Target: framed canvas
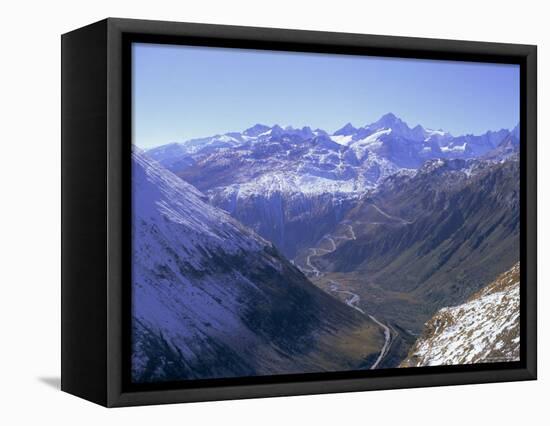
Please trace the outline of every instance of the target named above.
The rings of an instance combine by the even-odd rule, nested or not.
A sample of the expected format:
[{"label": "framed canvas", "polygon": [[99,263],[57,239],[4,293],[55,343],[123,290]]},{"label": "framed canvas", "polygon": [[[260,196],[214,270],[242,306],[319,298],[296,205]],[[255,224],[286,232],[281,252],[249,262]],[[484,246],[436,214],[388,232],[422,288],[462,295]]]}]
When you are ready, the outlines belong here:
[{"label": "framed canvas", "polygon": [[536,379],[536,46],[119,19],[109,18],[62,36],[62,390],[106,406],[119,406],[523,380]]}]

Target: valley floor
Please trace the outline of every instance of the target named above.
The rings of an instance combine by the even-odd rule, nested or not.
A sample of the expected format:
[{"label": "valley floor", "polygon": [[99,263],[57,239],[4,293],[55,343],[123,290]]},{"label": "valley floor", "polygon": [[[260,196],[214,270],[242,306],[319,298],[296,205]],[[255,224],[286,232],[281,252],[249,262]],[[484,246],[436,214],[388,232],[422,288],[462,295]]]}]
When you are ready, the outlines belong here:
[{"label": "valley floor", "polygon": [[[332,272],[323,270],[322,256],[334,252],[340,244],[357,239],[357,228],[365,223],[348,222],[341,225],[334,234],[323,236],[317,246],[305,250],[294,259],[293,263],[301,269],[315,285],[335,297],[362,314],[366,315],[380,327],[380,331],[384,336],[384,344],[380,347],[378,357],[367,368],[371,369],[403,367],[412,365],[408,360],[411,352],[425,341],[426,330],[437,319],[431,318],[435,311],[427,309],[413,293],[393,291],[385,288],[354,272]],[[476,321],[483,325],[483,329],[491,331],[491,324],[485,324],[492,320],[495,315],[489,308],[497,309],[497,306],[490,306],[490,301],[484,305],[486,311],[472,318],[465,318],[470,328],[475,326]],[[464,333],[460,334],[455,340],[452,333],[447,333],[445,345],[459,345],[462,355],[457,364],[468,360],[468,341],[464,341]],[[512,272],[516,278],[520,267],[517,265],[504,276],[508,277]],[[376,207],[381,214],[393,220],[405,220],[391,216]],[[441,353],[437,352],[442,365],[454,362],[442,360]],[[504,359],[493,357],[491,362]],[[424,352],[425,357],[429,359],[429,351]],[[518,310],[511,309],[513,314],[519,314]],[[456,308],[444,308],[442,312],[446,309],[460,309],[460,306]],[[432,365],[439,365],[437,361]],[[480,345],[474,345],[478,349]]]},{"label": "valley floor", "polygon": [[[392,300],[391,295],[379,288],[374,291],[365,290],[365,282],[354,284],[346,274],[339,274],[321,271],[315,264],[315,257],[335,251],[338,245],[343,242],[356,239],[354,226],[358,223],[344,223],[334,235],[326,235],[322,238],[318,247],[309,248],[306,255],[297,257],[294,262],[310,279],[317,286],[345,303],[349,306],[362,314],[367,316],[380,327],[380,332],[384,335],[384,340],[377,357],[368,368],[371,369],[395,367],[406,355],[408,347],[414,342],[412,335],[399,327],[392,325],[385,316],[380,319],[375,316],[383,310],[378,308],[375,315],[371,307],[380,306],[379,302]],[[364,293],[371,302],[364,303],[367,298],[361,298]]]}]

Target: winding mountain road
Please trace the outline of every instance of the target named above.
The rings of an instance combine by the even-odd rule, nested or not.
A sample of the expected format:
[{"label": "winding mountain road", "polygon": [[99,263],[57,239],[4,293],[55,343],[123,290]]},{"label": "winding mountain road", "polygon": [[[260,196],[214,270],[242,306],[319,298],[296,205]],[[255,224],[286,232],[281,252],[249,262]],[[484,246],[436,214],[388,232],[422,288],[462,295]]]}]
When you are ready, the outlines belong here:
[{"label": "winding mountain road", "polygon": [[348,229],[349,229],[351,235],[351,239],[354,240],[356,240],[356,235],[354,231],[353,227],[350,223],[350,225],[348,225]]},{"label": "winding mountain road", "polygon": [[366,313],[363,309],[358,306],[360,300],[360,296],[350,291],[346,290],[340,290],[341,285],[331,279],[329,289],[330,291],[348,295],[352,297],[346,299],[346,304],[361,313],[361,314],[368,315],[370,319],[382,328],[384,332],[384,336],[385,340],[384,344],[375,362],[371,365],[370,369],[376,369],[380,363],[388,353],[391,344],[392,338],[391,332],[388,326],[379,321],[377,318],[372,315]]},{"label": "winding mountain road", "polygon": [[351,236],[337,236],[333,237],[328,235],[323,236],[321,240],[325,239],[329,241],[332,247],[330,249],[316,248],[309,248],[309,254],[306,256],[305,265],[308,269],[300,268],[303,272],[310,273],[317,277],[324,275],[320,270],[311,263],[311,258],[319,256],[323,254],[331,253],[336,250],[337,246],[335,240],[339,239],[344,240],[355,240],[356,236],[352,225],[347,223],[348,230]]},{"label": "winding mountain road", "polygon": [[390,328],[381,322],[374,316],[369,314],[369,318],[383,328],[384,332],[385,342],[383,346],[377,359],[369,369],[376,369],[380,363],[388,353],[392,340]]},{"label": "winding mountain road", "polygon": [[[329,241],[332,247],[330,249],[316,248],[309,248],[309,253],[306,257],[305,263],[306,269],[297,265],[303,272],[312,274],[316,277],[322,276],[323,274],[319,269],[312,264],[311,258],[319,256],[323,254],[332,253],[337,249],[336,240],[356,240],[357,238],[353,225],[348,221],[344,221],[341,223],[346,225],[348,235],[343,234],[338,236],[325,235],[320,239]],[[372,202],[371,206],[383,216],[391,220],[397,221],[404,225],[412,224],[414,222],[395,216],[390,215]],[[383,224],[383,222],[357,222],[354,224]]]},{"label": "winding mountain road", "polygon": [[398,221],[402,223],[403,224],[411,224],[414,222],[406,220],[402,218],[394,216],[391,215],[381,209],[375,204],[371,204],[373,208],[375,208],[380,214],[389,219]]},{"label": "winding mountain road", "polygon": [[318,250],[320,250],[321,249],[311,248],[309,249],[310,253],[306,258],[306,265],[309,269],[309,272],[313,274],[314,276],[318,277],[322,275],[321,271],[317,268],[311,263],[311,257],[314,257],[319,255]]},{"label": "winding mountain road", "polygon": [[[359,295],[348,290],[342,290],[340,284],[333,280],[330,280],[329,291],[347,295],[345,303],[362,314],[367,316],[375,323],[383,329],[385,341],[375,362],[371,365],[370,369],[376,369],[387,354],[391,345],[392,339],[391,329],[372,315],[366,313],[359,305],[360,299]],[[305,272],[311,274],[316,277],[320,277],[326,274],[321,271],[311,262],[311,258],[325,254],[334,252],[337,248],[336,240],[356,240],[356,235],[352,224],[347,223],[346,226],[348,235],[333,236],[327,235],[323,236],[321,240],[327,240],[331,245],[330,249],[320,248],[309,248],[309,252],[305,260],[305,265],[308,269],[300,268]],[[391,216],[381,210],[376,206],[374,206],[380,213],[389,218],[398,219]],[[404,224],[409,222],[401,219]]]}]

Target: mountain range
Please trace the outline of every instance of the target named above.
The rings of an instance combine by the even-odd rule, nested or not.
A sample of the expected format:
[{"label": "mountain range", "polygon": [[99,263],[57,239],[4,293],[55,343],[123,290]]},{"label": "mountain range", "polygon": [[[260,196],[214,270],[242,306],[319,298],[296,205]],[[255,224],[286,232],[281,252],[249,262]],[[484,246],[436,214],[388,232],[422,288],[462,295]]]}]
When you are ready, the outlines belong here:
[{"label": "mountain range", "polygon": [[278,125],[270,126],[257,124],[241,132],[233,132],[158,146],[147,151],[148,155],[170,169],[183,169],[194,164],[198,153],[207,154],[223,148],[234,148],[245,145],[257,150],[256,144],[274,143],[278,141],[301,142],[308,140],[315,140],[329,150],[338,150],[338,146],[350,148],[358,161],[363,161],[365,154],[375,152],[384,158],[392,161],[400,168],[417,168],[426,158],[473,158],[482,156],[497,148],[508,137],[514,146],[519,146],[519,125],[511,130],[503,129],[496,131],[489,131],[480,135],[470,134],[455,136],[446,131],[427,129],[418,124],[413,128],[392,113],[387,113],[375,122],[356,128],[350,122],[331,134],[321,129],[313,130],[309,127],[295,128],[288,126],[284,128]]},{"label": "mountain range", "polygon": [[412,174],[428,160],[439,159],[483,159],[500,161],[517,154],[519,147],[519,126],[511,130],[489,131],[482,135],[467,135],[455,137],[441,130],[428,130],[420,126],[412,128],[393,114],[388,113],[375,122],[357,129],[349,123],[331,135],[320,129],[269,126],[258,124],[240,133],[236,132],[161,146],[146,151],[147,155],[206,194],[213,204],[223,209],[273,243],[289,258],[294,258],[299,250],[312,245],[324,234],[334,227],[367,191],[373,191],[386,178],[397,173]]}]

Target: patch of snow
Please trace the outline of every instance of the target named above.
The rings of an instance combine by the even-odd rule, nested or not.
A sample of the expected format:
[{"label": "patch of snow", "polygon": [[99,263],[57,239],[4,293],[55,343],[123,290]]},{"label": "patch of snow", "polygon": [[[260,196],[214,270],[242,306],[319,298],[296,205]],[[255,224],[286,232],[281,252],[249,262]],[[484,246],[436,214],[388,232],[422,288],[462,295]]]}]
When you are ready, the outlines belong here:
[{"label": "patch of snow", "polygon": [[441,151],[446,153],[449,152],[465,152],[467,144],[465,141],[462,145],[446,146],[441,146]]},{"label": "patch of snow", "polygon": [[334,135],[330,136],[331,140],[341,145],[346,146],[352,141],[353,137],[353,135]]},{"label": "patch of snow", "polygon": [[350,145],[355,152],[358,158],[363,158],[368,150],[371,150],[380,147],[382,144],[381,137],[388,135],[392,133],[392,128],[378,130],[365,138],[355,141]]}]

